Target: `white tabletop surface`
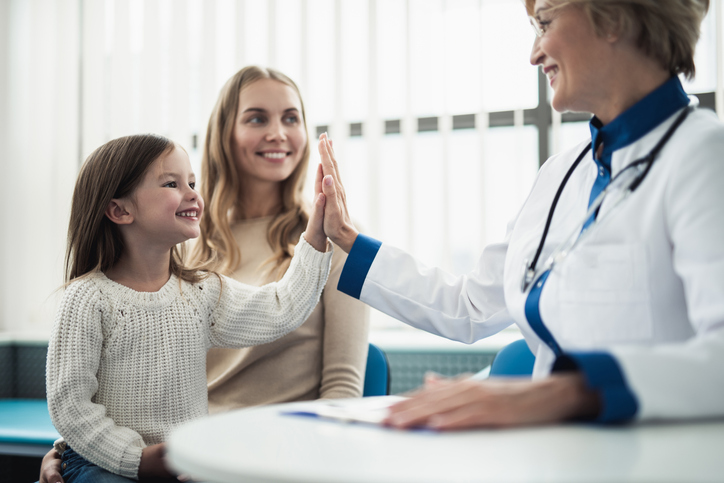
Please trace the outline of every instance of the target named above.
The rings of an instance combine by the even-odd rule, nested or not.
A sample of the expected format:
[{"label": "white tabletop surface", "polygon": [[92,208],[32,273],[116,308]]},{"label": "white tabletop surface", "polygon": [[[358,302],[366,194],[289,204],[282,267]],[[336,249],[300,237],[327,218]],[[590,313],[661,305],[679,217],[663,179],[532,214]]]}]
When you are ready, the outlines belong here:
[{"label": "white tabletop surface", "polygon": [[360,423],[345,423],[308,417],[281,414],[307,403],[296,403],[241,410],[196,420],[175,430],[168,441],[168,457],[173,467],[207,481],[220,483],[255,482],[358,482],[362,483],[405,482],[443,482],[506,481],[543,482],[724,482],[724,420],[689,423],[648,424],[613,427],[578,424],[521,429],[486,430],[440,433],[422,430],[402,431]]}]

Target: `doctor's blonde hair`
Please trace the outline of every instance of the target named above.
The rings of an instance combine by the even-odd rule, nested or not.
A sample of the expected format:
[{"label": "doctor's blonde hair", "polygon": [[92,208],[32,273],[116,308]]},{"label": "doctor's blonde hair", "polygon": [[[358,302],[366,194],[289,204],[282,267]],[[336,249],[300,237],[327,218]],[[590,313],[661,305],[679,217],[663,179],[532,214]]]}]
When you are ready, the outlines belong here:
[{"label": "doctor's blonde hair", "polygon": [[[700,34],[700,25],[709,8],[709,0],[549,0],[552,8],[572,4],[580,8],[587,14],[597,35],[604,36],[609,33],[631,37],[644,54],[655,60],[673,76],[682,74],[691,79],[695,74],[694,53]],[[535,0],[525,0],[526,9],[529,15],[534,16]]]}]

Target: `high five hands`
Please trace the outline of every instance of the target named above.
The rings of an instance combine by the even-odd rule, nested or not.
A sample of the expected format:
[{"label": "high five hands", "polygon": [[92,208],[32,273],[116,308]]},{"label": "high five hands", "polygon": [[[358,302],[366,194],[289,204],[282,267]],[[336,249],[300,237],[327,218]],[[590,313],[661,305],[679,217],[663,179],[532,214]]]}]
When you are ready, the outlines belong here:
[{"label": "high five hands", "polygon": [[[441,430],[461,429],[480,427],[503,427],[552,423],[574,418],[592,418],[600,411],[600,401],[597,393],[588,389],[581,374],[571,372],[552,375],[540,381],[507,379],[480,381],[465,379],[441,380],[427,380],[425,386],[405,400],[392,406],[384,424],[399,428],[425,426]],[[348,254],[359,233],[352,222],[348,213],[346,195],[341,181],[332,143],[324,132],[319,138],[319,150],[321,163],[317,171],[315,186],[315,199],[319,205],[324,204],[323,233]]]},{"label": "high five hands", "polygon": [[320,198],[318,194],[323,193],[324,203],[324,232],[332,241],[348,254],[359,233],[352,222],[347,207],[346,194],[339,175],[339,168],[334,153],[333,145],[325,132],[319,136],[319,150],[321,162],[317,170],[315,185],[315,200]]}]

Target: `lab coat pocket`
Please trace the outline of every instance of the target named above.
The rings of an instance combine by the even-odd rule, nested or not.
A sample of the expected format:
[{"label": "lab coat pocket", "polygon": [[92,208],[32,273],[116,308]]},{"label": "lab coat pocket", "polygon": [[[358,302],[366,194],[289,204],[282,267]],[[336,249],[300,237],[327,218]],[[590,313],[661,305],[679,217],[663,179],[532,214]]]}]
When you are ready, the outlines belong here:
[{"label": "lab coat pocket", "polygon": [[653,325],[650,304],[650,289],[648,277],[648,260],[646,248],[641,244],[613,244],[609,245],[587,245],[576,247],[561,268],[561,283],[558,296],[562,336],[568,341],[589,345],[606,342],[643,341],[653,336]]}]

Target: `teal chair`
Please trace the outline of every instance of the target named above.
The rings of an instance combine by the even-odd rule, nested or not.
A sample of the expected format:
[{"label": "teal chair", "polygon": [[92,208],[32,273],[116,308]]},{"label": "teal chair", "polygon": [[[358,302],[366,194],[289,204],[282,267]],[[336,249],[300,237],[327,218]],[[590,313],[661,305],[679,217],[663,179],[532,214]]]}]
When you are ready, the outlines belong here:
[{"label": "teal chair", "polygon": [[520,339],[505,346],[497,353],[490,368],[490,377],[531,376],[533,371],[533,367],[535,362],[535,357],[528,347],[524,339]]},{"label": "teal chair", "polygon": [[47,406],[47,401],[43,399],[0,399],[0,455],[39,456],[44,456],[51,447],[54,441],[60,437],[51,422]]},{"label": "teal chair", "polygon": [[368,354],[364,380],[363,397],[378,396],[388,395],[390,387],[390,373],[389,364],[386,356],[382,350],[371,342],[368,347]]}]

